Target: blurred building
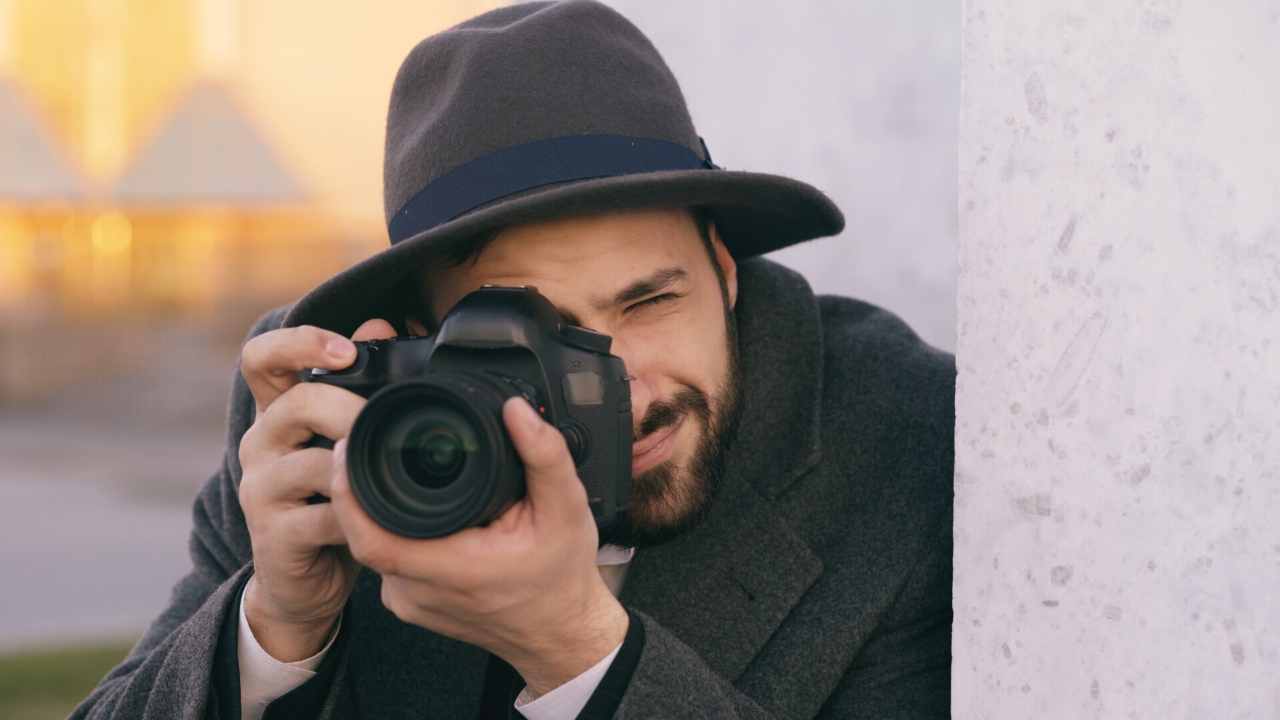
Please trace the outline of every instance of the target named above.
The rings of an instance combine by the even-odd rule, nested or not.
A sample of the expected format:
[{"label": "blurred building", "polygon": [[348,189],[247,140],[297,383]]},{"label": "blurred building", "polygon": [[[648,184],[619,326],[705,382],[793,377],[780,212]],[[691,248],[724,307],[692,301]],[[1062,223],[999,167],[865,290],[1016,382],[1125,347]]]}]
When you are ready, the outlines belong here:
[{"label": "blurred building", "polygon": [[[385,243],[380,206],[381,134],[387,91],[399,60],[413,42],[491,4],[458,1],[424,9],[418,3],[394,2],[373,19],[359,8],[320,8],[294,0],[265,4],[226,0],[0,0],[0,403],[32,399],[85,374],[136,363],[125,328],[165,322],[218,324],[237,338],[260,311],[289,300]],[[61,328],[96,346],[93,354],[49,347],[44,337]]]},{"label": "blurred building", "polygon": [[161,3],[141,0],[92,0],[50,3],[39,0],[8,0],[3,23],[8,72],[0,81],[0,157],[6,158],[0,177],[1,276],[0,311],[12,321],[35,315],[40,319],[166,313],[208,315],[234,303],[256,307],[293,296],[351,259],[298,177],[283,164],[235,97],[237,3],[203,0]]}]

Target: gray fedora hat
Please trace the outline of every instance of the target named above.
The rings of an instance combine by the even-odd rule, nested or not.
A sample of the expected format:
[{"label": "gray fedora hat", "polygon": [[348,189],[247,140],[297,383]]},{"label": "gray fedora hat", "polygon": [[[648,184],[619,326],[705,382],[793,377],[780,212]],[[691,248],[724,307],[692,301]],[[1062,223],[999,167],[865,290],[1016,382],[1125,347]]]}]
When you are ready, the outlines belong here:
[{"label": "gray fedora hat", "polygon": [[496,228],[555,217],[625,209],[705,206],[731,253],[741,259],[840,231],[845,223],[841,212],[822,192],[805,183],[777,175],[726,170],[715,165],[692,122],[678,83],[653,45],[632,23],[610,8],[593,0],[510,5],[481,15],[421,41],[402,63],[393,85],[387,123],[384,168],[384,203],[391,246],[329,279],[302,297],[287,314],[286,325],[313,324],[349,335],[368,317],[390,317],[405,301],[406,288],[430,253],[460,246]]}]

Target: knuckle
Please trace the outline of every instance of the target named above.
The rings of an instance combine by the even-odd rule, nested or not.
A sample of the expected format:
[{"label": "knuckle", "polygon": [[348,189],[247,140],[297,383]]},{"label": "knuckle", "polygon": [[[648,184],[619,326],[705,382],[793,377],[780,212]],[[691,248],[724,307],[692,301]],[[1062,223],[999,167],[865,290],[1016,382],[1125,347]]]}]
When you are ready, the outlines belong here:
[{"label": "knuckle", "polygon": [[256,484],[254,481],[255,475],[250,473],[245,473],[242,477],[241,481],[237,490],[237,499],[246,516],[251,514],[251,509],[254,505],[256,501]]},{"label": "knuckle", "polygon": [[552,431],[553,439],[548,443],[552,449],[554,457],[558,462],[572,466],[571,455],[566,441],[563,435],[557,431]]},{"label": "knuckle", "polygon": [[568,457],[568,446],[560,432],[549,426],[544,425],[538,428],[531,451],[531,460],[541,466],[555,466]]},{"label": "knuckle", "polygon": [[377,567],[381,573],[394,576],[400,574],[400,564],[397,558],[394,554],[383,551],[376,554]]},{"label": "knuckle", "polygon": [[567,453],[568,449],[567,443],[562,432],[548,423],[544,423],[538,426],[538,432],[543,444],[549,449],[557,454],[562,453]]},{"label": "knuckle", "polygon": [[242,477],[237,492],[237,497],[246,518],[260,518],[266,514],[264,509],[270,504],[270,495],[269,490],[273,480],[265,476],[260,469],[255,468],[254,470],[246,471]]},{"label": "knuckle", "polygon": [[584,518],[594,524],[590,510],[588,494],[585,486],[575,471],[573,477],[574,482],[567,484],[565,492],[572,505],[578,507],[582,512]]},{"label": "knuckle", "polygon": [[330,473],[329,492],[332,501],[344,503],[355,502],[350,490],[347,482],[334,481],[339,475],[334,471],[338,469],[332,461],[332,455],[331,451],[326,451],[330,453],[330,461],[328,473]]},{"label": "knuckle", "polygon": [[273,421],[293,424],[298,423],[300,419],[306,417],[314,403],[315,386],[308,383],[301,383],[288,389],[273,401],[264,411],[264,415],[271,414]]},{"label": "knuckle", "polygon": [[481,592],[474,588],[460,588],[455,591],[460,604],[481,615],[493,615],[500,606],[498,599],[493,593]]},{"label": "knuckle", "polygon": [[327,506],[324,512],[320,513],[314,524],[317,535],[329,538],[342,538],[341,527],[331,506]]},{"label": "knuckle", "polygon": [[240,356],[242,371],[253,374],[266,375],[275,369],[271,365],[278,363],[281,346],[287,343],[289,329],[278,329],[269,331],[253,337],[246,341],[242,347]]},{"label": "knuckle", "polygon": [[400,574],[400,564],[396,555],[385,548],[380,548],[373,553],[373,559],[374,565],[381,573],[394,576]]},{"label": "knuckle", "polygon": [[333,468],[333,452],[321,447],[311,447],[298,452],[299,456],[296,461],[299,473],[304,473],[309,476],[321,479],[326,486],[332,484],[331,475]]},{"label": "knuckle", "polygon": [[250,467],[256,465],[255,450],[259,442],[259,436],[262,431],[260,425],[260,417],[245,431],[241,437],[237,449],[237,456],[241,466],[242,474],[247,475]]},{"label": "knuckle", "polygon": [[393,574],[386,568],[385,557],[385,553],[381,551],[377,548],[364,543],[351,542],[349,546],[352,557],[362,565],[386,574]]},{"label": "knuckle", "polygon": [[307,348],[311,353],[322,357],[329,337],[333,333],[311,325],[303,325],[288,329],[290,342],[301,348]]},{"label": "knuckle", "polygon": [[272,375],[291,370],[324,357],[327,340],[332,333],[314,326],[301,326],[272,330],[250,338],[243,346],[241,352],[241,362],[242,374]]},{"label": "knuckle", "polygon": [[243,475],[244,470],[251,460],[248,448],[250,438],[249,433],[252,429],[252,425],[250,429],[242,436],[237,448],[237,455]]},{"label": "knuckle", "polygon": [[241,347],[240,362],[242,371],[255,372],[261,365],[266,354],[266,348],[270,344],[273,331],[252,337]]},{"label": "knuckle", "polygon": [[462,596],[470,597],[479,594],[478,590],[483,586],[483,578],[478,567],[479,563],[469,563],[456,566],[449,570],[447,583],[449,590]]},{"label": "knuckle", "polygon": [[300,403],[305,399],[306,389],[311,386],[305,384],[300,384],[289,388],[283,392],[265,409],[264,413],[272,413],[277,415],[281,413],[288,413],[295,410]]},{"label": "knuckle", "polygon": [[392,584],[384,580],[381,587],[380,594],[380,599],[383,606],[396,617],[402,621],[406,621],[406,609],[401,596]]}]

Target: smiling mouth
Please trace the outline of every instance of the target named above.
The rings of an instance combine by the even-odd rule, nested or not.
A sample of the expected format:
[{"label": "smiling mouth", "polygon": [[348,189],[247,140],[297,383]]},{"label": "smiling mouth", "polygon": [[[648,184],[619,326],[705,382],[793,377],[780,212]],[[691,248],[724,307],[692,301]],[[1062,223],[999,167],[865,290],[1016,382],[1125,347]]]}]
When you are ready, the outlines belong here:
[{"label": "smiling mouth", "polygon": [[670,440],[678,429],[683,425],[684,417],[681,417],[677,422],[651,434],[639,442],[633,444],[632,460],[633,473],[637,467],[643,467],[654,453],[665,450],[669,451]]}]

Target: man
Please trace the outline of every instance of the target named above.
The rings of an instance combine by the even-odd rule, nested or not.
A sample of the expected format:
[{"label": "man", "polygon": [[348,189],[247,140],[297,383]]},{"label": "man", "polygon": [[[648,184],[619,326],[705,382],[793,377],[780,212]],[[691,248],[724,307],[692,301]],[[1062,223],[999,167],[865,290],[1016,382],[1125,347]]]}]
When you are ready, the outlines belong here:
[{"label": "man", "polygon": [[[191,549],[195,568],[176,588],[169,608],[76,713],[81,717],[570,718],[574,717],[931,718],[949,714],[950,538],[954,364],[887,312],[848,298],[815,297],[799,275],[752,256],[842,229],[840,212],[817,190],[785,177],[720,170],[694,130],[676,82],[650,43],[623,17],[596,2],[580,1],[503,7],[425,40],[405,60],[392,91],[384,183],[392,247],[332,279],[290,307],[264,317],[245,346],[231,406],[227,459],[197,499]],[[484,284],[535,285],[567,322],[609,334],[629,373],[634,421],[633,496],[621,532],[600,538],[563,437],[520,399],[504,404],[502,420],[525,468],[528,495],[492,523],[428,541],[396,536],[374,523],[351,496],[344,440],[365,400],[340,388],[296,381],[303,367],[346,368],[358,340],[429,331],[462,296]],[[337,440],[331,451],[308,443],[314,434]]]}]

